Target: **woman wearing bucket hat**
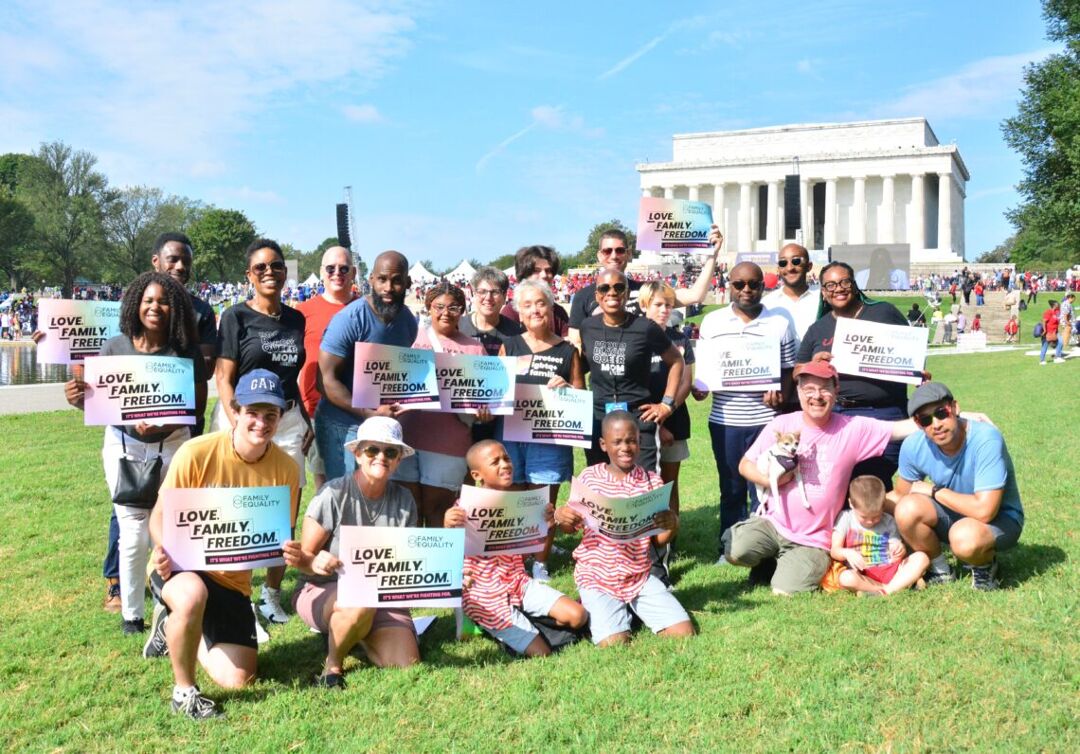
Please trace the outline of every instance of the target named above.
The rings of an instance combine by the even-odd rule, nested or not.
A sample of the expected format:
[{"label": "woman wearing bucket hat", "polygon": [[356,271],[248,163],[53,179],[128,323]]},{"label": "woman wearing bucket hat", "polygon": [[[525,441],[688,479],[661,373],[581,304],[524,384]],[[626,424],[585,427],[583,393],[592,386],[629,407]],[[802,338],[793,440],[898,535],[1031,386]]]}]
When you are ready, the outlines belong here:
[{"label": "woman wearing bucket hat", "polygon": [[284,546],[285,562],[301,571],[300,587],[294,595],[294,608],[304,623],[327,636],[327,653],[322,673],[316,678],[316,685],[331,688],[344,688],[343,660],[357,643],[362,644],[371,662],[380,667],[402,667],[416,663],[420,658],[415,630],[408,609],[345,608],[337,606],[337,574],[342,564],[339,558],[341,525],[412,527],[417,525],[417,511],[413,496],[405,487],[390,480],[402,459],[414,455],[414,449],[404,443],[401,426],[394,418],[374,416],[359,426],[356,439],[345,444],[345,448],[356,456],[356,469],[352,474],[329,481],[311,501],[304,516],[300,542],[289,540]]}]

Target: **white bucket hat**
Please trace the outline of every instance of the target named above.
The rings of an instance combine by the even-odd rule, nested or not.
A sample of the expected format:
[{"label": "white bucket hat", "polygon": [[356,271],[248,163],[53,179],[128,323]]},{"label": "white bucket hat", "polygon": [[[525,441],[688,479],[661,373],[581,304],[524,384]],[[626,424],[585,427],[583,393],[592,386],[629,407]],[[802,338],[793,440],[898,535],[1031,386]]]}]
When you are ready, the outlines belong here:
[{"label": "white bucket hat", "polygon": [[354,452],[359,447],[368,442],[376,442],[381,444],[399,446],[402,458],[414,455],[414,449],[403,442],[403,435],[400,423],[393,418],[381,416],[375,416],[367,419],[359,427],[356,439],[344,443],[344,448],[350,452]]}]

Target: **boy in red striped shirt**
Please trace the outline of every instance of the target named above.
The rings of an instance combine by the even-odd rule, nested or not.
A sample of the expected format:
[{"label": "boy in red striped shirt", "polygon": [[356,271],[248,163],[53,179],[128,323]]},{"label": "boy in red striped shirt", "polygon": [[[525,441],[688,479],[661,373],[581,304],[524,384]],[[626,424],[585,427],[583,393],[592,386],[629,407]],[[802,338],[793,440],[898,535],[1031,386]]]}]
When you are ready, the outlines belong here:
[{"label": "boy in red striped shirt", "polygon": [[[585,627],[588,617],[582,605],[547,585],[529,577],[524,567],[525,555],[465,556],[463,575],[462,606],[464,613],[479,626],[518,653],[530,657],[551,655],[551,647],[528,617],[548,616],[561,626],[577,631]],[[504,446],[495,440],[483,440],[473,445],[466,456],[469,472],[476,486],[500,490],[512,489],[513,466]],[[466,512],[456,504],[444,515],[444,527],[464,527]]]},{"label": "boy in red striped shirt", "polygon": [[[657,577],[650,575],[649,537],[626,542],[617,542],[591,529],[586,529],[580,544],[572,554],[576,562],[575,577],[582,603],[589,614],[590,630],[594,644],[603,647],[624,643],[630,639],[632,610],[653,633],[671,637],[692,636],[695,631],[688,615],[676,598]],[[600,446],[610,461],[585,468],[577,480],[595,492],[611,497],[628,497],[644,493],[662,486],[662,478],[637,464],[639,452],[639,430],[634,416],[627,411],[613,411],[605,416],[601,426]],[[658,547],[662,547],[672,540],[678,529],[678,515],[671,511],[663,511],[654,517],[655,524],[666,531],[653,537]],[[555,522],[568,532],[583,528],[584,520],[579,512],[564,506],[555,513]]]}]

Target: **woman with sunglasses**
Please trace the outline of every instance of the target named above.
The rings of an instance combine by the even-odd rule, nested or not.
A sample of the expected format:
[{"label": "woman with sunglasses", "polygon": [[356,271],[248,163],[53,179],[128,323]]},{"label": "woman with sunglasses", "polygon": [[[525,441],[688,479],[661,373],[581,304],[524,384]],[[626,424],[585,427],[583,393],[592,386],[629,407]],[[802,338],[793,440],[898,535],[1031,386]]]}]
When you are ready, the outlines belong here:
[{"label": "woman with sunglasses", "polygon": [[[616,410],[630,411],[638,417],[640,436],[640,465],[649,470],[658,469],[658,426],[673,414],[685,364],[683,357],[659,325],[647,318],[625,311],[629,287],[625,273],[611,268],[599,272],[595,289],[595,298],[600,315],[586,318],[581,324],[582,353],[589,367],[594,403],[593,447],[585,452],[589,466],[605,462],[608,454],[599,448],[600,425],[605,415]],[[657,354],[670,370],[659,402],[653,402],[650,381],[652,359]]]},{"label": "woman with sunglasses", "polygon": [[[404,485],[416,500],[422,525],[441,529],[445,512],[457,497],[467,472],[466,453],[472,443],[471,428],[474,419],[483,422],[490,421],[491,414],[485,409],[478,412],[477,416],[427,411],[408,411],[400,416],[405,438],[417,452],[400,465],[393,478]],[[425,295],[425,308],[430,318],[430,325],[419,329],[412,348],[448,353],[486,355],[483,345],[477,340],[463,334],[458,327],[467,307],[463,290],[450,283],[442,282],[430,288]]]},{"label": "woman with sunglasses", "polygon": [[309,504],[304,517],[300,541],[287,541],[283,547],[286,563],[301,571],[299,586],[294,596],[294,610],[309,627],[326,636],[327,652],[322,673],[314,680],[317,687],[344,689],[343,663],[352,648],[361,643],[371,663],[379,667],[404,667],[420,661],[416,635],[409,609],[337,607],[337,578],[341,567],[340,552],[341,526],[367,526],[412,527],[417,525],[417,511],[412,493],[390,480],[404,459],[414,456],[414,450],[403,441],[401,424],[389,417],[373,416],[360,425],[355,439],[346,443],[345,448],[356,456],[356,468],[353,473],[327,482]]},{"label": "woman with sunglasses", "polygon": [[[821,269],[821,290],[822,300],[819,319],[808,329],[801,343],[797,358],[799,364],[817,360],[831,360],[831,347],[838,318],[851,318],[883,324],[909,326],[902,312],[890,303],[872,301],[859,289],[852,266],[842,262],[834,262]],[[897,420],[906,418],[907,389],[905,384],[855,375],[845,375],[840,383],[836,406],[836,412],[888,420]],[[868,474],[878,477],[885,485],[887,490],[892,490],[892,478],[898,467],[900,443],[891,441],[882,456],[860,462],[853,471],[853,477]]]},{"label": "woman with sunglasses", "polygon": [[[298,380],[305,358],[305,319],[303,314],[281,302],[281,296],[286,276],[285,260],[280,246],[270,239],[260,238],[252,242],[246,250],[248,282],[253,292],[252,300],[238,303],[223,312],[219,323],[216,380],[219,398],[211,420],[213,431],[235,428],[237,418],[231,403],[239,376],[255,369],[267,369],[278,376],[289,405],[279,422],[274,442],[298,464],[301,493],[305,482],[305,455],[314,435],[301,398]],[[273,623],[284,623],[289,620],[280,603],[280,586],[285,568],[281,566],[267,569],[260,610]],[[292,522],[294,526],[299,504],[299,498],[292,505]]]}]

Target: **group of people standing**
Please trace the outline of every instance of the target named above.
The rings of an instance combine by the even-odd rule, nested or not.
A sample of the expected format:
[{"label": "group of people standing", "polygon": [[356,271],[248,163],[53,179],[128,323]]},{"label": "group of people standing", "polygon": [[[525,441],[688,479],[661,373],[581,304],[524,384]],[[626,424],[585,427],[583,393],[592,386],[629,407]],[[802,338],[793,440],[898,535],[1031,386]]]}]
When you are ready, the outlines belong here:
[{"label": "group of people standing", "polygon": [[[225,310],[216,328],[212,309],[185,290],[193,263],[191,243],[181,234],[164,234],[155,245],[151,267],[123,293],[121,335],[107,342],[104,353],[180,356],[194,361],[198,417],[204,414],[207,382],[213,374],[219,397],[209,425],[108,427],[102,453],[107,483],[115,499],[121,459],[159,460],[160,488],[289,486],[294,529],[309,469],[318,491],[306,508],[298,538],[285,544],[285,562],[302,574],[292,605],[305,624],[327,636],[327,655],[318,685],[341,688],[343,657],[358,643],[379,666],[403,666],[419,661],[419,648],[408,610],[338,608],[336,601],[340,526],[460,526],[456,501],[465,482],[499,489],[548,487],[553,531],[581,529],[581,515],[555,504],[560,486],[574,475],[571,447],[504,441],[501,422],[483,410],[474,415],[412,411],[395,404],[365,410],[352,407],[354,344],[363,342],[455,353],[518,357],[520,383],[583,389],[587,381],[593,397],[593,440],[581,478],[601,493],[626,497],[673,482],[670,511],[656,516],[661,535],[622,545],[588,531],[574,554],[581,605],[546,587],[551,536],[528,573],[522,559],[466,563],[465,613],[514,652],[531,656],[550,649],[530,621],[543,618],[566,630],[590,629],[593,641],[604,646],[628,639],[632,611],[658,634],[692,635],[694,626],[674,596],[670,562],[678,529],[680,467],[690,458],[688,397],[712,400],[708,422],[720,493],[719,564],[744,565],[781,595],[816,589],[827,575],[831,552],[855,571],[838,583],[869,595],[908,586],[927,570],[927,582],[952,578],[940,541],[971,569],[977,588],[996,587],[996,551],[1014,545],[1024,521],[1010,459],[995,428],[961,417],[946,387],[928,382],[909,399],[904,384],[838,375],[829,362],[838,317],[901,325],[907,321],[893,306],[867,299],[848,265],[834,262],[820,271],[820,294],[806,283],[812,267],[806,248],[788,244],[779,254],[780,288],[764,297],[763,272],[755,263],[737,264],[728,274],[732,305],[705,315],[700,339],[769,338],[780,342],[781,389],[757,393],[696,390],[693,385],[694,343],[669,322],[674,309],[704,300],[724,239],[714,227],[713,250],[690,288],[630,280],[625,270],[633,255],[625,235],[614,229],[600,238],[596,281],[578,292],[567,311],[554,301],[550,285],[560,259],[550,246],[528,246],[518,251],[513,306],[508,306],[509,281],[502,271],[484,267],[474,276],[472,312],[458,286],[445,282],[426,290],[420,320],[405,306],[410,264],[399,251],[382,252],[371,264],[368,295],[356,296],[353,256],[341,246],[326,250],[321,262],[324,292],[294,309],[281,302],[286,262],[276,242],[258,238],[247,250],[247,277],[254,296]],[[161,518],[155,498],[134,504],[115,502],[106,567],[106,609],[120,609],[125,634],[145,631],[144,568],[150,556],[155,608],[143,656],[169,656],[175,677],[173,709],[201,719],[220,712],[195,686],[196,662],[222,687],[242,686],[254,678],[260,625],[251,602],[252,572],[176,573],[161,545]],[[776,480],[759,463],[781,433],[801,433],[797,466]],[[288,621],[281,590],[285,567],[267,569],[257,610],[272,624]],[[879,589],[862,579],[868,560],[844,546],[857,532],[873,545],[874,565],[906,561]],[[834,543],[831,529],[850,497],[868,515],[845,523],[844,536]],[[78,375],[64,387],[69,402],[80,407],[87,387]],[[852,490],[850,479],[876,479]],[[779,484],[779,495],[757,493]]]}]

